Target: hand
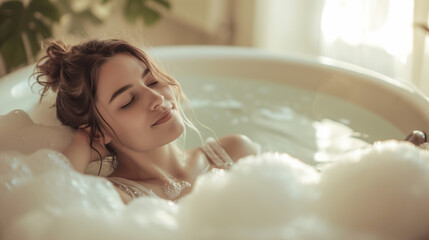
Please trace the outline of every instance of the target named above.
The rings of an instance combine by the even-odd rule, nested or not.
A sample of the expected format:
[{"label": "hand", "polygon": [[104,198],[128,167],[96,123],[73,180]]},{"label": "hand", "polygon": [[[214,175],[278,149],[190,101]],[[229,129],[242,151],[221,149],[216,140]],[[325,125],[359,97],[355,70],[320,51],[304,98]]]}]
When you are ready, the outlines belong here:
[{"label": "hand", "polygon": [[99,135],[93,138],[92,147],[91,149],[90,142],[89,129],[78,129],[75,133],[74,137],[73,137],[71,145],[76,144],[74,145],[79,146],[83,148],[88,148],[92,151],[91,152],[90,162],[98,160],[101,160],[100,157],[103,158],[107,157],[109,155],[109,151],[106,148],[102,140],[102,137]]},{"label": "hand", "polygon": [[[92,149],[90,145],[89,128],[82,129],[77,129],[70,145],[62,152],[69,160],[72,164],[75,169],[80,172],[83,173],[88,164],[93,161],[100,160],[100,156],[101,155],[101,158],[108,156],[109,152],[106,148],[102,140],[101,136],[96,136],[93,140]],[[97,153],[97,150],[100,154]]]}]

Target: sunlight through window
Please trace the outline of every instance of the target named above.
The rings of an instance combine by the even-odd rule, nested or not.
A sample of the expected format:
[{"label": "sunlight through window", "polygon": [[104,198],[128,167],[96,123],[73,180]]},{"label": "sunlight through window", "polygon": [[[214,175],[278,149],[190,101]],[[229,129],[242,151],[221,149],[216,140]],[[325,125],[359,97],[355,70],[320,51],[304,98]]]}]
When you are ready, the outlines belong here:
[{"label": "sunlight through window", "polygon": [[371,0],[326,0],[322,14],[321,27],[322,37],[326,44],[331,45],[338,41],[342,41],[351,46],[366,45],[381,48],[387,53],[393,56],[403,64],[405,64],[408,56],[412,52],[413,36],[413,17],[414,1],[408,1],[380,0],[375,1]]}]

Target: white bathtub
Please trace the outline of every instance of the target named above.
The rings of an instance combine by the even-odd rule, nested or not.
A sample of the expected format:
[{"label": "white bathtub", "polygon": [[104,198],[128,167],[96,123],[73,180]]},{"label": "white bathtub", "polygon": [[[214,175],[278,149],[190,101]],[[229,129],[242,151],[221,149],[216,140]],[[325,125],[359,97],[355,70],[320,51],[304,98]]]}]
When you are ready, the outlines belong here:
[{"label": "white bathtub", "polygon": [[332,95],[365,108],[379,115],[390,122],[405,134],[414,129],[429,130],[429,100],[422,93],[411,86],[371,71],[352,65],[325,58],[309,58],[271,53],[245,48],[211,47],[173,47],[156,49],[155,54],[162,62],[166,62],[165,68],[178,78],[193,77],[201,77],[212,75],[220,78],[229,77],[246,78],[277,82]]},{"label": "white bathtub", "polygon": [[[429,130],[429,117],[428,98],[411,86],[376,73],[348,64],[325,58],[308,58],[269,53],[248,48],[218,47],[164,47],[151,49],[150,55],[158,61],[168,73],[177,78],[215,76],[220,78],[229,77],[248,78],[278,82],[330,94],[363,107],[378,114],[392,123],[405,134],[414,129]],[[1,115],[18,108],[29,110],[37,101],[39,96],[30,91],[28,78],[33,70],[34,64],[3,77],[0,81],[0,92],[1,102],[0,111]]]},{"label": "white bathtub", "polygon": [[[378,140],[393,139],[403,139],[411,130],[418,129],[429,133],[429,110],[428,98],[411,86],[376,73],[351,65],[325,58],[308,58],[270,53],[248,48],[220,47],[204,47],[167,47],[150,49],[149,53],[166,71],[181,82],[191,101],[195,95],[201,93],[208,83],[216,83],[216,79],[246,79],[259,81],[262,88],[267,84],[280,84],[309,90],[313,93],[309,97],[312,104],[300,107],[309,114],[316,115],[320,119],[329,118],[335,115],[339,120],[345,109],[338,109],[322,96],[332,96],[358,107],[365,109],[386,122],[389,127],[383,128],[383,122],[376,124],[359,113],[350,113],[346,120],[352,129],[370,136],[363,139],[370,143]],[[0,82],[0,95],[1,99],[0,114],[5,114],[14,109],[22,109],[29,113],[39,99],[38,94],[31,91],[29,85],[34,79],[27,81],[33,70],[34,65],[30,65],[5,77]],[[309,125],[303,127],[306,133],[298,126],[292,126],[284,131],[283,136],[295,135],[288,144],[282,143],[281,134],[274,141],[269,135],[260,140],[267,150],[289,152],[293,155],[305,161],[310,162],[321,148],[316,144],[318,140],[316,130]],[[246,128],[236,128],[242,125],[240,121],[233,123],[224,121],[212,117],[213,112],[203,110],[211,105],[195,109],[202,122],[216,131],[219,136],[237,132],[245,134],[257,139],[261,134],[256,131],[260,125],[250,126]],[[311,142],[305,151],[297,150],[296,146],[292,146],[294,141]],[[235,93],[241,86],[221,91],[229,91],[229,95],[233,100],[232,104],[237,103]],[[348,150],[349,146],[333,149],[328,154]],[[238,100],[239,107],[248,104],[244,98]],[[198,145],[197,139],[190,139],[189,146]],[[219,118],[222,120],[235,117],[230,114]],[[203,94],[216,95],[220,92],[208,92]],[[206,82],[198,81],[210,77]],[[303,132],[302,136],[293,132]],[[266,99],[259,99],[262,103]],[[289,124],[285,122],[283,126]]]},{"label": "white bathtub", "polygon": [[[19,180],[11,192],[1,185],[6,194],[0,199],[16,207],[3,206],[4,213],[12,220],[1,218],[0,226],[8,230],[8,239],[43,239],[47,236],[56,236],[62,239],[118,239],[122,238],[139,239],[143,236],[156,236],[152,239],[170,239],[178,235],[187,239],[215,239],[280,239],[289,234],[298,238],[293,229],[318,236],[323,233],[327,239],[344,239],[349,233],[342,235],[343,211],[347,224],[370,228],[390,220],[393,211],[398,217],[411,216],[402,221],[409,222],[416,217],[406,214],[409,208],[423,217],[415,222],[425,223],[427,214],[402,192],[409,188],[403,182],[426,179],[417,174],[429,174],[429,170],[423,173],[417,150],[410,147],[386,144],[382,151],[375,149],[372,154],[391,150],[400,158],[400,153],[410,151],[407,157],[414,170],[402,167],[402,159],[369,159],[359,164],[365,168],[356,168],[354,161],[338,166],[337,172],[354,172],[360,169],[359,174],[336,174],[335,169],[319,177],[318,172],[278,155],[266,155],[262,162],[247,162],[226,178],[209,178],[188,198],[178,205],[147,199],[139,200],[125,208],[111,186],[101,179],[78,175],[67,169],[60,157],[49,152],[39,152],[37,156],[4,153],[0,174],[7,180],[15,178]],[[287,56],[242,48],[214,47],[169,47],[152,49],[150,53],[166,71],[182,82],[201,121],[215,130],[220,135],[239,132],[248,135],[269,150],[284,151],[310,163],[323,159],[323,155],[336,152],[326,150],[327,144],[338,145],[337,151],[348,150],[355,146],[344,144],[343,137],[334,142],[336,136],[330,129],[346,135],[355,130],[370,134],[370,138],[360,137],[368,142],[390,138],[402,138],[414,128],[429,132],[428,99],[412,87],[372,72],[324,58],[314,59]],[[28,77],[35,66],[30,66],[7,76],[0,81],[1,115],[20,108],[30,113],[40,97],[28,87]],[[305,90],[311,98],[300,99],[296,94],[296,101],[288,102],[291,107],[280,107],[280,114],[261,106],[272,97],[264,85],[277,86],[284,85],[295,87],[288,94]],[[319,118],[303,126],[290,122],[290,109],[302,99],[302,113]],[[327,218],[305,218],[309,207],[320,203],[319,192],[326,193],[320,208]],[[365,116],[354,114],[354,109],[372,112],[377,122],[366,121]],[[402,199],[400,207],[382,204],[394,197]],[[235,79],[241,83],[234,88],[216,86]],[[410,229],[399,221],[387,230],[387,235],[403,225],[405,230]],[[265,95],[254,102],[262,105],[248,106],[249,98]],[[429,196],[429,191],[421,183],[422,197]],[[201,96],[220,97],[207,103]],[[322,187],[311,195],[320,178]],[[50,164],[56,165],[58,173],[50,172]],[[76,226],[91,226],[83,231],[76,231]],[[264,132],[273,132],[266,139],[259,136]],[[353,194],[339,195],[345,187]],[[375,203],[378,211],[366,213]],[[243,108],[249,108],[252,115],[247,117]],[[302,209],[304,219],[295,218]],[[386,168],[395,169],[394,175],[391,171],[379,171]],[[337,98],[340,103],[341,109],[334,106]],[[278,158],[286,159],[288,163],[278,162]],[[242,89],[252,92],[243,96]],[[341,126],[335,124],[334,118],[339,119]],[[219,111],[225,110],[222,116],[215,115]],[[249,79],[249,86],[244,86],[245,79]],[[388,183],[390,187],[377,188]],[[231,228],[225,232],[225,223]],[[386,214],[379,213],[379,209],[385,210]],[[249,211],[249,206],[258,212]],[[199,143],[191,140],[190,145]],[[40,174],[40,167],[46,169]],[[429,154],[421,154],[429,159]]]}]

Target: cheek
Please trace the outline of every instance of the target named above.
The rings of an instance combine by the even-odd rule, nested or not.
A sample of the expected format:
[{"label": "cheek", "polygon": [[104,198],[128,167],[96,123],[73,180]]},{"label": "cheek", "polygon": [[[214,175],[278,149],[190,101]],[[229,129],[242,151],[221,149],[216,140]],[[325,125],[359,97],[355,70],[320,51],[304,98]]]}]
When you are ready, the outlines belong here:
[{"label": "cheek", "polygon": [[131,109],[126,112],[119,114],[110,117],[108,122],[113,129],[115,133],[110,132],[113,138],[118,137],[121,142],[125,142],[134,141],[140,138],[142,132],[146,132],[148,129],[147,122],[148,122],[146,117],[141,114],[143,113],[133,109]]},{"label": "cheek", "polygon": [[119,146],[140,151],[145,151],[159,147],[172,142],[178,138],[183,133],[185,126],[181,117],[180,114],[176,113],[173,121],[166,125],[161,128],[155,128],[145,127],[140,124],[136,123],[121,124],[117,131],[119,140],[116,140],[118,145]]},{"label": "cheek", "polygon": [[136,148],[140,148],[138,147],[143,145],[143,146],[148,144],[150,139],[147,138],[149,130],[140,125],[133,123],[129,122],[126,124],[122,125],[118,127],[118,130],[115,129],[115,130],[117,134],[117,139],[116,140],[120,145],[135,149]]},{"label": "cheek", "polygon": [[118,120],[118,124],[120,127],[122,133],[121,135],[129,136],[138,135],[139,133],[147,131],[150,127],[147,125],[149,124],[147,119],[143,114],[139,113],[140,114],[134,114],[126,115]]}]

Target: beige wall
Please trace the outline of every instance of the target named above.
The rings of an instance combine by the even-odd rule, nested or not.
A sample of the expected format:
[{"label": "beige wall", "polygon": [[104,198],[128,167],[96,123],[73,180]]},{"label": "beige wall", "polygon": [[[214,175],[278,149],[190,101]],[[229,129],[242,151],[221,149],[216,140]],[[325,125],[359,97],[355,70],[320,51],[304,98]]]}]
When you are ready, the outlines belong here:
[{"label": "beige wall", "polygon": [[[67,29],[71,22],[69,16],[63,16],[60,23],[54,26],[54,39],[62,40],[70,44],[74,44],[90,38],[121,38],[132,42],[144,48],[156,46],[177,45],[229,45],[254,46],[254,13],[256,0],[170,0],[172,6],[171,10],[160,9],[163,16],[159,22],[152,26],[145,26],[141,20],[134,25],[127,22],[122,14],[122,9],[118,4],[124,1],[110,1],[108,5],[96,5],[97,1],[87,0],[73,1],[75,8],[83,8],[89,5],[94,9],[99,16],[105,19],[103,24],[99,25],[88,24],[82,27],[87,35],[70,34]],[[0,57],[0,77],[6,74]],[[43,55],[43,51],[35,58],[38,59]]]},{"label": "beige wall", "polygon": [[[155,46],[174,45],[187,45],[191,44],[195,45],[206,44],[233,44],[231,35],[232,25],[231,13],[234,1],[222,0],[171,0],[172,9],[168,11],[162,11],[163,17],[159,22],[152,26],[146,26],[140,21],[133,25],[128,23],[123,17],[121,11],[112,11],[106,19],[103,25],[90,25],[84,27],[90,38],[122,38],[147,47]],[[88,38],[69,34],[64,27],[58,26],[55,30],[55,39],[63,39],[70,43],[75,43]],[[69,19],[63,18],[61,25],[66,27]]]}]

